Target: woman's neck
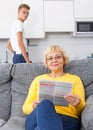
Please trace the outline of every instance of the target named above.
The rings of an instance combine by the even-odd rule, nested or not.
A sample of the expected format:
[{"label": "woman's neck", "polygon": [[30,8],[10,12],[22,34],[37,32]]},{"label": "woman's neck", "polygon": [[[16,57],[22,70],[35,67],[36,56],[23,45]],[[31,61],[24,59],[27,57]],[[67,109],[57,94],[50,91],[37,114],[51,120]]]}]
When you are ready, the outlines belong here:
[{"label": "woman's neck", "polygon": [[51,77],[55,78],[60,77],[66,74],[62,71],[60,72],[52,72],[48,75]]}]

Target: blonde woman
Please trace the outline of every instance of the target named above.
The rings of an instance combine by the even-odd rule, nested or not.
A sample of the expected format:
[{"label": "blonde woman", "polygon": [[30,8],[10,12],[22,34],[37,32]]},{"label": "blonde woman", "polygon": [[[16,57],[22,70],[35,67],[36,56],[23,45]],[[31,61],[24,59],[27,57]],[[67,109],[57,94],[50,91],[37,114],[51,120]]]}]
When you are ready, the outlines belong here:
[{"label": "blonde woman", "polygon": [[[67,73],[64,72],[64,68],[68,63],[68,58],[65,53],[63,49],[61,47],[54,45],[47,49],[44,55],[44,62],[46,67],[49,68],[50,72],[51,73],[44,74],[36,77],[33,81],[29,89],[29,92],[25,102],[24,101],[23,107],[23,111],[27,116],[28,114],[25,124],[25,129],[28,130],[79,130],[80,125],[79,122],[79,117],[85,105],[85,96],[84,87],[81,80],[78,76]],[[67,93],[64,97],[64,99],[68,102],[69,106],[54,105],[50,100],[46,99],[40,102],[39,99],[38,93],[39,89],[39,81],[43,79],[49,81],[53,81],[68,82],[73,83],[72,93]]]}]

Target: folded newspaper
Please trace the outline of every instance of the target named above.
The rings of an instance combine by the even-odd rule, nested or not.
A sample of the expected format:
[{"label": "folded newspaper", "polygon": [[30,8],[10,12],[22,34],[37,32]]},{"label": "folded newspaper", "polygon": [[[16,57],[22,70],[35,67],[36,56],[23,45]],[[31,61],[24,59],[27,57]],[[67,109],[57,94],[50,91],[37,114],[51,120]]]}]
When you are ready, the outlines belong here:
[{"label": "folded newspaper", "polygon": [[61,106],[68,106],[68,102],[64,99],[64,95],[67,95],[65,94],[71,93],[72,87],[73,87],[73,83],[71,82],[62,82],[58,81],[46,80],[40,80],[39,83],[39,100],[41,101],[45,99],[48,99],[52,101],[53,103],[53,104]]}]

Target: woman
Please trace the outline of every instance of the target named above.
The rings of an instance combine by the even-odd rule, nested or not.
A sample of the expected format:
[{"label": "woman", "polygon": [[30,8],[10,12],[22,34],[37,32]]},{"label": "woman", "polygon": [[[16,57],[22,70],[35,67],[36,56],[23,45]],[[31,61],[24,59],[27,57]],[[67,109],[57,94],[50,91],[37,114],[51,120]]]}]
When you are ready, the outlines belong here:
[{"label": "woman", "polygon": [[[67,65],[68,61],[68,58],[65,53],[63,49],[58,46],[54,45],[47,49],[44,55],[44,62],[46,67],[49,68],[50,72],[51,73],[40,75],[42,76],[37,76],[33,81],[30,87],[28,95],[25,102],[23,106],[23,112],[28,115],[25,124],[25,129],[28,130],[79,130],[80,125],[79,122],[79,117],[85,105],[85,97],[84,88],[81,80],[78,76],[70,74],[71,73],[65,73],[63,69]],[[50,100],[46,99],[40,102],[38,93],[39,91],[39,81],[43,79],[49,81],[53,81],[68,82],[73,83],[73,85],[72,92],[65,95],[64,98],[69,104],[68,106],[53,105],[53,104]]]}]

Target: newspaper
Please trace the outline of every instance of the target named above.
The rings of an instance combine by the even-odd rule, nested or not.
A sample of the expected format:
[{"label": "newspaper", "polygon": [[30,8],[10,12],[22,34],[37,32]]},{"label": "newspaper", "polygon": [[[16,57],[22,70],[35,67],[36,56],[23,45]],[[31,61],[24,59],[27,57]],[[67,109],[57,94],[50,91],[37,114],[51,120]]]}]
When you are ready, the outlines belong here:
[{"label": "newspaper", "polygon": [[61,106],[68,106],[68,102],[64,99],[64,95],[68,94],[69,92],[70,94],[73,86],[73,83],[71,82],[61,82],[57,81],[45,80],[40,80],[39,83],[39,100],[42,101],[42,100],[47,99],[51,100],[53,103],[53,104]]}]

